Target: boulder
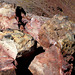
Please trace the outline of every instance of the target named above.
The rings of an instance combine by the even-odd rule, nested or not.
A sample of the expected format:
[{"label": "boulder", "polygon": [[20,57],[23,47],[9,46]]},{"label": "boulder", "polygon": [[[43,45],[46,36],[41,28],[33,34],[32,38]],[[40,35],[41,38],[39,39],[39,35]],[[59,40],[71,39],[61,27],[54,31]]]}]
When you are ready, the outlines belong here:
[{"label": "boulder", "polygon": [[[44,24],[40,25],[40,29],[35,31],[38,32],[38,37],[37,39],[39,40],[37,40],[39,43],[43,48],[44,50],[45,48],[45,52],[38,55],[37,55],[31,63],[29,67],[30,71],[35,75],[60,75],[67,74],[71,75],[71,74],[73,67],[72,60],[73,62],[74,57],[71,56],[75,53],[75,24],[71,21],[69,21],[67,16],[56,15],[52,18],[49,19],[51,20],[46,21]],[[38,28],[38,23],[36,23],[35,28]],[[31,31],[29,31],[34,33],[33,34],[35,34],[35,32]],[[32,36],[35,37],[36,37],[36,35]],[[34,25],[33,23],[32,25]],[[69,62],[70,60],[70,64]],[[32,35],[31,33],[30,34]]]},{"label": "boulder", "polygon": [[[0,5],[1,6],[0,9],[0,52],[1,50],[0,57],[0,74],[3,75],[1,74],[14,75],[12,74],[17,75],[15,74],[22,75],[26,70],[28,71],[24,74],[29,74],[28,68],[29,66],[29,69],[32,73],[34,75],[62,75],[66,74],[71,75],[72,69],[73,69],[73,65],[74,57],[73,56],[75,52],[75,26],[74,22],[70,21],[69,21],[67,16],[56,15],[52,18],[50,18],[39,16],[34,15],[30,14],[26,14],[26,16],[23,14],[21,14],[22,19],[21,20],[20,29],[18,29],[19,21],[18,23],[18,18],[20,18],[15,15],[15,5],[6,3],[5,2],[1,2]],[[15,68],[17,67],[16,74],[15,72]],[[35,59],[32,61],[33,57]],[[17,19],[14,18],[16,17]]]},{"label": "boulder", "polygon": [[28,34],[22,32],[18,30],[8,29],[1,31],[0,34],[0,48],[1,46],[0,51],[1,51],[0,56],[0,62],[1,60],[0,64],[1,63],[0,67],[0,71],[3,71],[4,69],[4,71],[13,69],[14,67],[14,70],[16,66],[12,63],[12,62],[16,60],[16,56],[18,58],[22,57],[22,53],[25,54],[23,53],[27,54],[24,52],[29,52],[29,53],[33,50],[31,48],[33,47],[34,49],[35,40],[32,38],[34,37],[32,37]]},{"label": "boulder", "polygon": [[29,53],[34,52],[34,50],[35,46],[34,48],[35,41],[32,36],[26,33],[24,33],[18,29],[18,22],[16,18],[15,19],[16,15],[15,11],[16,7],[15,4],[12,4],[4,2],[0,2],[0,52],[1,50],[0,57],[0,75],[6,75],[4,74],[10,75],[14,75],[12,74],[16,75],[16,74],[15,70],[17,66],[15,66],[19,64],[18,63],[16,59],[20,59],[19,58],[23,56],[21,55],[28,55],[28,53],[31,54]]},{"label": "boulder", "polygon": [[4,29],[9,28],[14,29],[18,29],[18,23],[16,19],[15,18],[15,7],[16,9],[15,4],[10,4],[5,2],[1,2],[0,0],[0,29]]}]

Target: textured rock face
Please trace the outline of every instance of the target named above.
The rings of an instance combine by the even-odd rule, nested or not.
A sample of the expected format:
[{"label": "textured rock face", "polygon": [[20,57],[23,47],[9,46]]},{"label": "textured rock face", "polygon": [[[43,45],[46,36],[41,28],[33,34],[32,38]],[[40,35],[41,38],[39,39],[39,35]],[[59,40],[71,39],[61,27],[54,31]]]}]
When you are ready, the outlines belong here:
[{"label": "textured rock face", "polygon": [[[70,21],[68,21],[66,16],[55,15],[54,17],[42,25],[41,29],[39,33],[39,38],[41,45],[45,46],[45,44],[43,43],[47,43],[46,42],[42,43],[44,41],[42,40],[47,40],[47,42],[48,43],[55,44],[55,41],[57,45],[59,43],[60,46],[57,46],[61,48],[63,47],[63,43],[64,41],[68,43],[68,42],[72,42],[73,45],[75,41],[74,34],[75,36],[75,24]],[[47,47],[51,46],[48,44]],[[49,41],[52,40],[54,41]]]},{"label": "textured rock face", "polygon": [[1,75],[16,75],[16,74],[14,69],[10,69],[10,70],[1,71],[0,74]]},{"label": "textured rock face", "polygon": [[[55,15],[55,16],[44,24],[43,24],[39,33],[39,40],[41,45],[48,48],[49,46],[50,48],[50,44],[54,44],[58,47],[62,49],[64,56],[66,52],[69,54],[73,54],[75,52],[74,48],[75,50],[75,44],[74,46],[75,42],[75,36],[74,38],[75,34],[75,24],[70,21],[68,21],[66,16]],[[44,42],[42,41],[45,40]]]},{"label": "textured rock face", "polygon": [[46,22],[46,21],[50,19],[50,18],[40,16],[40,17],[36,15],[28,14],[26,15],[29,15],[31,17],[31,21],[26,24],[25,28],[28,33],[34,37],[34,39],[38,40],[38,34],[40,30],[42,24]]},{"label": "textured rock face", "polygon": [[[37,75],[47,75],[45,74],[50,75],[60,75],[67,74],[71,75],[72,69],[73,68],[72,63],[69,64],[70,59],[72,61],[73,61],[72,56],[75,52],[75,24],[68,20],[68,17],[64,16],[56,15],[55,16],[42,25],[39,27],[41,27],[39,32],[37,36],[38,36],[38,41],[40,44],[45,50],[45,52],[40,54],[41,55],[36,56],[32,63],[31,63],[30,67],[29,67],[33,74],[36,75],[37,72]],[[66,70],[67,72],[64,71]],[[70,70],[67,70],[68,69]]]},{"label": "textured rock face", "polygon": [[[6,50],[7,48],[7,51],[6,52],[10,54],[8,55],[15,59],[17,55],[17,53],[25,50],[25,51],[29,51],[32,46],[34,46],[34,39],[28,34],[26,34],[18,30],[7,29],[1,32],[0,33],[1,39],[0,37],[1,41],[0,39],[0,45],[1,43]],[[12,54],[12,55],[11,56],[11,54]]]},{"label": "textured rock face", "polygon": [[0,2],[0,29],[4,29],[9,28],[14,29],[18,29],[17,23],[18,24],[17,20],[15,18],[15,5],[13,4],[9,4],[4,2]]},{"label": "textured rock face", "polygon": [[[1,44],[0,45],[0,71],[4,70],[13,69],[16,67],[12,64],[13,60],[5,51],[5,50]],[[7,65],[8,65],[8,66],[7,67]]]},{"label": "textured rock face", "polygon": [[[15,67],[12,62],[16,59],[16,56],[18,58],[22,56],[22,52],[24,54],[26,52],[31,52],[31,47],[34,47],[34,42],[35,42],[33,38],[28,34],[25,34],[18,30],[7,29],[3,31],[0,31],[0,53],[1,51],[0,56],[0,71],[10,70],[10,71],[10,75],[11,73],[12,72],[15,70],[12,69],[16,69],[15,68]],[[14,70],[13,71],[11,71],[11,70]],[[7,72],[8,74],[8,71]]]},{"label": "textured rock face", "polygon": [[[67,19],[69,18],[65,16],[56,15],[52,18],[41,17],[29,14],[29,15],[31,18],[31,20],[27,20],[25,16],[22,13],[22,22],[26,23],[25,27],[25,31],[22,25],[20,29],[23,29],[21,30],[22,31],[18,30],[17,21],[15,18],[15,10],[13,5],[9,4],[3,2],[2,4],[1,2],[0,15],[0,52],[1,50],[0,57],[0,70],[3,71],[8,72],[4,70],[11,70],[15,69],[15,67],[12,62],[16,59],[17,61],[20,60],[21,60],[18,64],[20,64],[21,68],[20,70],[23,69],[28,68],[28,67],[30,63],[31,59],[32,58],[34,58],[29,68],[33,75],[64,75],[62,74],[68,75],[66,74],[71,75],[72,70],[73,68],[73,64],[71,62],[73,61],[73,57],[72,56],[75,52],[75,24]],[[36,56],[35,58],[32,56],[34,56],[40,52],[37,52],[41,49],[37,48],[40,46],[42,46],[45,51],[45,52],[42,53]],[[37,47],[34,40],[34,39],[39,43]],[[33,36],[35,38],[33,39]],[[24,59],[23,62],[22,59],[23,59]],[[25,66],[25,68],[22,67]],[[16,58],[17,55],[17,60]],[[25,65],[27,64],[28,66]],[[26,59],[26,61],[24,60]],[[70,60],[70,64],[69,62]],[[2,73],[1,71],[0,73]],[[11,75],[11,73],[9,74]],[[13,74],[15,75],[15,73]],[[28,33],[30,34],[27,34]],[[19,58],[21,59],[18,59]]]},{"label": "textured rock face", "polygon": [[34,37],[32,37],[28,34],[21,32],[23,31],[18,30],[18,23],[16,19],[15,18],[15,6],[16,5],[7,3],[3,2],[0,2],[0,75],[6,75],[4,74],[10,75],[14,75],[12,74],[16,75],[15,70],[14,72],[15,68],[16,62],[14,66],[13,61],[15,61],[16,57],[18,58],[22,56],[22,52],[24,54],[26,52],[31,52],[31,47],[34,47],[34,42],[35,42],[33,38]]},{"label": "textured rock face", "polygon": [[[50,75],[63,75],[61,67],[62,67],[62,58],[61,60],[62,57],[60,53],[60,49],[59,49],[55,46],[54,45],[49,48],[47,49],[46,50],[45,52],[40,54],[41,55],[37,55],[31,63],[29,68],[31,72],[35,75],[47,75],[45,74]],[[55,52],[55,50],[56,50],[56,51]]]},{"label": "textured rock face", "polygon": [[[15,22],[17,24],[17,22],[16,19],[14,18],[14,12],[15,12],[14,6],[12,4],[8,4],[4,2],[0,2],[0,75],[5,75],[6,74],[6,75],[9,74],[10,75],[10,74],[13,75],[14,74],[15,75],[15,71],[14,70],[15,70],[15,66],[13,65],[13,63],[12,63],[14,60],[13,58],[15,58],[15,56],[12,55],[14,55],[17,54],[17,51],[15,51],[15,54],[14,51],[9,52],[13,47],[11,47],[11,43],[9,43],[7,44],[7,42],[4,41],[5,44],[4,45],[2,40],[4,35],[3,32],[1,32],[2,31],[2,29],[10,28],[10,27],[13,28],[13,26],[12,25],[14,25],[15,26],[15,29],[17,26],[14,25]],[[5,47],[5,44],[6,44],[7,47]],[[9,47],[8,45],[10,45]],[[14,57],[12,58],[12,56]],[[11,55],[11,54],[13,54]],[[9,41],[8,41],[9,42]],[[10,49],[9,48],[10,48]],[[14,48],[15,49],[15,48]],[[8,50],[9,49],[9,50]],[[10,55],[10,56],[9,56]],[[4,71],[4,72],[3,72]]]}]

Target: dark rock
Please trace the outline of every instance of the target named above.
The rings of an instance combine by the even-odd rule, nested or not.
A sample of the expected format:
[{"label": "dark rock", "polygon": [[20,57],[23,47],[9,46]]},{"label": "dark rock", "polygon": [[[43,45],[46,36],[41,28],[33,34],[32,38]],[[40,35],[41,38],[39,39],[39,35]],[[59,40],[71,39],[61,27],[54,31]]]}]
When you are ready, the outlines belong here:
[{"label": "dark rock", "polygon": [[62,12],[63,12],[62,8],[58,7],[57,6],[57,10],[61,11]]}]

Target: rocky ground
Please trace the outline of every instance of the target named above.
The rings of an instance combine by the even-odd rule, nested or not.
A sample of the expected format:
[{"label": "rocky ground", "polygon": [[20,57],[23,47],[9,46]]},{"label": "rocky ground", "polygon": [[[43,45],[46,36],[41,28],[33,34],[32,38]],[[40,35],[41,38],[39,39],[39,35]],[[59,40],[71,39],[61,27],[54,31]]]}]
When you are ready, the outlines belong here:
[{"label": "rocky ground", "polygon": [[18,5],[23,7],[25,10],[27,12],[35,14],[49,17],[53,17],[53,15],[58,14],[64,15],[69,17],[69,19],[75,21],[75,0],[0,0],[1,1],[5,1],[10,3],[14,3]]},{"label": "rocky ground", "polygon": [[[34,75],[47,75],[45,74],[50,75],[63,75],[62,70],[63,69],[65,75],[69,74],[70,75],[72,71],[73,67],[72,64],[74,56],[73,58],[73,56],[75,52],[75,40],[74,36],[75,34],[75,30],[74,23],[71,21],[69,21],[67,16],[56,15],[52,18],[51,18],[43,24],[42,25],[38,24],[40,25],[40,32],[39,29],[36,29],[36,31],[35,29],[33,21],[31,19],[31,23],[29,24],[33,23],[31,27],[31,29],[29,29],[27,28],[28,24],[26,26],[28,32],[38,41],[45,51],[44,53],[37,55],[31,63],[29,68]],[[35,23],[36,28],[38,28],[39,27],[37,22],[35,20],[36,25]],[[38,33],[39,34],[35,35],[35,31],[37,32],[38,30]],[[39,23],[41,23],[40,21],[39,21],[38,19]],[[58,65],[60,66],[57,66]]]},{"label": "rocky ground", "polygon": [[[73,21],[68,20],[68,18],[67,16],[63,16],[59,15],[52,16],[57,13],[64,15],[63,14],[63,12],[66,14],[69,16],[71,12],[72,11],[74,10],[70,10],[70,12],[65,12],[64,11],[65,10],[68,9],[66,6],[64,10],[61,8],[58,6],[57,8],[57,5],[63,6],[65,3],[70,4],[72,3],[73,6],[73,4],[72,2],[68,3],[65,1],[60,1],[56,0],[56,4],[55,5],[55,1],[51,1],[48,5],[48,1],[47,0],[41,1],[43,0],[37,1],[29,1],[27,0],[15,1],[14,0],[10,2],[14,3],[15,2],[16,4],[21,6],[22,5],[27,12],[31,12],[34,14],[27,13],[25,17],[25,15],[21,7],[20,8],[19,13],[20,11],[22,12],[21,16],[16,16],[16,7],[14,4],[10,4],[3,2],[0,3],[0,52],[1,50],[0,57],[0,74],[9,75],[13,75],[14,72],[14,75],[23,75],[24,73],[28,75],[66,75],[73,75],[75,70],[74,68],[75,68],[74,62],[75,62],[74,58],[75,52],[75,25],[73,17],[72,19]],[[48,12],[48,9],[46,7],[50,5],[49,10]],[[19,22],[19,20],[22,16],[22,18]],[[38,15],[42,15],[43,16],[36,16]],[[23,1],[24,2],[26,3],[24,5]],[[62,4],[62,5],[60,4],[61,2]],[[71,8],[74,9],[74,8],[75,7]],[[44,4],[47,3],[46,5]],[[68,6],[70,5],[65,5]],[[45,16],[47,17],[42,17]],[[48,18],[51,17],[53,18]],[[6,0],[8,1],[10,0]],[[51,10],[52,8],[52,12]],[[36,13],[37,15],[35,15]],[[36,10],[33,10],[34,9]],[[73,14],[74,16],[74,13]],[[71,16],[72,18],[72,15]],[[68,14],[69,13],[69,15]]]}]

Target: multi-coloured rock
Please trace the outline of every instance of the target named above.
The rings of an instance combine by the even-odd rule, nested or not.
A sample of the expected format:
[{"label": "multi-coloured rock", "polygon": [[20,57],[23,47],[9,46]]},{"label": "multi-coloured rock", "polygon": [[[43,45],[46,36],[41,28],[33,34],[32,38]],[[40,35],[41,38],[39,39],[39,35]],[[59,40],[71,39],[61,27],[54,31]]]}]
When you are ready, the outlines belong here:
[{"label": "multi-coloured rock", "polygon": [[14,4],[10,4],[5,2],[0,2],[0,29],[4,29],[9,28],[14,29],[18,29],[18,24],[17,26],[18,23],[16,19],[15,18],[15,5]]},{"label": "multi-coloured rock", "polygon": [[[18,29],[18,22],[16,18],[14,17],[16,17],[16,13],[14,12],[16,12],[15,8],[16,8],[14,4],[12,4],[4,2],[0,2],[0,75],[14,75],[12,74],[16,75],[15,71],[16,67],[16,66],[18,62],[16,62],[16,57],[19,58],[22,56],[22,52],[24,56],[25,53],[25,55],[31,52],[33,50],[30,48],[34,48],[32,49],[36,48],[34,46],[35,42],[33,38],[34,37],[32,37],[28,34],[24,33],[19,30]],[[24,19],[23,19],[24,21],[26,20]]]},{"label": "multi-coloured rock", "polygon": [[[55,16],[46,22],[42,25],[40,26],[40,30],[36,30],[38,31],[38,41],[40,44],[45,50],[45,52],[38,55],[37,55],[31,63],[29,68],[34,75],[47,75],[45,74],[50,75],[60,75],[67,74],[71,75],[71,74],[73,67],[73,63],[72,65],[73,58],[72,56],[75,52],[75,24],[73,22],[69,21],[67,16],[55,15]],[[38,25],[36,25],[36,28],[38,28]],[[36,37],[35,35],[32,37]],[[35,33],[34,31],[33,34]],[[70,64],[69,62],[70,60]]]},{"label": "multi-coloured rock", "polygon": [[31,20],[26,24],[25,28],[28,33],[34,37],[34,39],[38,40],[38,34],[40,30],[42,24],[46,22],[46,21],[50,19],[51,18],[39,16],[31,14],[26,14],[31,17]]},{"label": "multi-coloured rock", "polygon": [[1,50],[0,58],[1,56],[0,60],[2,60],[0,63],[1,63],[0,68],[1,72],[3,70],[9,70],[14,68],[12,67],[16,68],[15,67],[12,62],[17,58],[15,57],[20,58],[22,56],[22,52],[24,54],[26,52],[30,52],[33,50],[30,48],[34,47],[35,41],[30,35],[22,32],[18,30],[7,29],[5,30],[0,32],[0,37],[1,35],[0,42],[0,47],[1,45],[0,52]]},{"label": "multi-coloured rock", "polygon": [[[31,18],[32,19],[28,19],[24,14],[19,15],[22,17],[20,27],[21,30],[18,30],[18,23],[19,23],[17,19],[19,19],[19,17],[18,16],[16,20],[15,17],[16,17],[15,13],[15,10],[14,5],[3,2],[1,3],[0,4],[0,52],[0,72],[1,74],[6,72],[10,73],[9,75],[13,72],[14,74],[15,75],[15,65],[13,65],[17,62],[12,63],[15,59],[18,61],[19,61],[17,68],[19,68],[19,71],[23,71],[19,73],[21,73],[26,70],[26,67],[28,70],[28,66],[33,75],[61,75],[66,74],[71,75],[71,74],[73,67],[72,60],[73,62],[73,56],[72,56],[75,52],[75,24],[73,22],[69,21],[67,16],[56,15],[52,18],[42,17],[29,14],[28,14]],[[36,44],[35,40],[37,40],[38,43]],[[32,61],[31,57],[32,58],[34,58],[34,60]],[[39,53],[39,52],[44,52],[40,54]],[[37,56],[35,58],[34,57],[36,54]],[[31,64],[29,63],[31,62]],[[27,34],[28,33],[30,34]],[[41,48],[42,47],[44,48]],[[41,51],[42,50],[44,51]],[[37,55],[38,54],[40,55]],[[16,58],[17,56],[17,59]],[[30,67],[29,65],[30,64]]]},{"label": "multi-coloured rock", "polygon": [[[75,52],[74,48],[75,50],[75,44],[74,46],[75,42],[75,24],[72,22],[66,19],[68,18],[65,16],[55,15],[54,17],[42,25],[41,29],[39,33],[39,41],[41,45],[47,48],[51,46],[49,45],[52,44],[62,49],[60,50],[63,51],[63,55],[65,55],[65,53],[69,54],[73,54]],[[44,43],[43,41],[44,39]]]},{"label": "multi-coloured rock", "polygon": [[[18,30],[7,29],[1,32],[0,33],[1,37],[0,44],[1,44],[6,48],[7,48],[8,53],[9,51],[9,56],[10,56],[15,59],[17,55],[17,53],[23,51],[23,50],[27,51],[28,50],[29,52],[30,48],[34,45],[34,39],[28,34],[22,32]],[[11,56],[11,54],[12,54],[12,55]]]}]

